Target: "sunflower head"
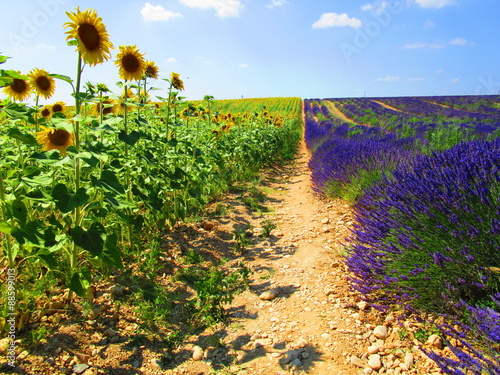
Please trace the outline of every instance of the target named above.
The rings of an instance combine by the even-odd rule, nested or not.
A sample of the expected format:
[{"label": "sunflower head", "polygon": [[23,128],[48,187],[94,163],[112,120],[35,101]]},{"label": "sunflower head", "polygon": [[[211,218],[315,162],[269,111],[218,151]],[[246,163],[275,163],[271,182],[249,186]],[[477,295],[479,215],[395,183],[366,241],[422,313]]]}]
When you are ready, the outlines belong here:
[{"label": "sunflower head", "polygon": [[149,78],[158,79],[159,69],[154,62],[150,61],[146,61],[146,65],[145,76]]},{"label": "sunflower head", "polygon": [[171,71],[170,78],[172,87],[180,91],[183,91],[184,89],[184,84],[182,80],[181,81],[180,76],[178,73],[172,72]]},{"label": "sunflower head", "polygon": [[18,78],[14,78],[10,85],[4,87],[3,92],[7,95],[12,99],[16,101],[23,101],[30,97],[31,93],[31,86],[29,80]]},{"label": "sunflower head", "polygon": [[133,46],[119,46],[120,52],[117,56],[115,63],[119,68],[119,76],[123,79],[129,81],[142,79],[146,71],[146,62],[144,58],[144,54],[141,54],[135,45]]},{"label": "sunflower head", "polygon": [[46,99],[48,99],[54,94],[55,90],[55,79],[52,77],[50,77],[48,72],[42,69],[34,68],[29,74],[30,82],[31,86],[35,89],[36,94]]},{"label": "sunflower head", "polygon": [[47,106],[44,106],[40,112],[40,115],[44,118],[50,118],[51,114],[52,114],[51,107],[46,105]]},{"label": "sunflower head", "polygon": [[87,63],[92,66],[103,63],[111,58],[110,50],[113,49],[113,45],[110,41],[105,25],[102,23],[102,19],[98,16],[96,11],[92,9],[88,9],[83,12],[77,7],[75,12],[68,12],[66,13],[72,22],[66,22],[63,26],[69,30],[66,32],[67,36],[66,40],[77,40],[78,44],[77,49],[80,53],[83,60]]},{"label": "sunflower head", "polygon": [[108,99],[105,99],[101,102],[96,103],[95,107],[95,111],[99,116],[102,108],[102,112],[104,116],[111,114],[116,115],[118,111],[118,109],[116,101],[112,99],[106,98]]},{"label": "sunflower head", "polygon": [[65,107],[65,103],[61,101],[58,101],[52,105],[51,109],[53,113],[59,112],[64,113]]},{"label": "sunflower head", "polygon": [[67,131],[67,130],[60,128],[55,129],[41,126],[43,130],[39,132],[35,133],[37,142],[42,145],[42,151],[48,151],[56,149],[62,154],[60,155],[66,155],[66,150],[68,146],[74,145],[75,140],[74,138],[74,134]]}]

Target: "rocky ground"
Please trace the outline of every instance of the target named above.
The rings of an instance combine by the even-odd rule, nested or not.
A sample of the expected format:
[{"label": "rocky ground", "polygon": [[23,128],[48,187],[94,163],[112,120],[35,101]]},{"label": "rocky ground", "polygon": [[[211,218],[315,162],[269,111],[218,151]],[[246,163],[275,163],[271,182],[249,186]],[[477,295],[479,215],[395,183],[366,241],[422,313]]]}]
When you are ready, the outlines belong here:
[{"label": "rocky ground", "polygon": [[[228,321],[187,337],[173,349],[167,350],[160,341],[148,338],[139,338],[141,322],[136,312],[119,301],[138,287],[124,284],[118,276],[113,282],[102,282],[96,289],[93,304],[83,318],[81,309],[64,310],[57,291],[48,295],[44,305],[44,313],[32,318],[31,330],[48,325],[46,337],[34,348],[20,347],[16,369],[2,364],[0,373],[39,374],[43,375],[80,373],[85,374],[239,374],[244,375],[303,374],[441,374],[440,370],[418,349],[421,345],[438,350],[443,350],[441,339],[426,330],[425,326],[409,319],[401,321],[395,311],[381,314],[350,289],[346,279],[349,275],[343,262],[345,240],[353,224],[353,216],[348,205],[341,201],[328,201],[315,196],[311,190],[307,151],[302,143],[296,162],[269,171],[264,175],[260,188],[265,197],[266,212],[260,213],[248,208],[235,194],[228,196],[225,204],[232,209],[225,216],[211,217],[199,223],[187,224],[174,233],[166,234],[164,246],[171,248],[159,261],[165,262],[165,280],[172,271],[167,262],[175,260],[175,247],[203,249],[205,257],[228,253],[235,245],[232,235],[236,228],[245,228],[252,234],[244,251],[237,258],[232,251],[228,265],[242,263],[251,270],[249,288],[237,296],[227,308]],[[264,220],[276,227],[269,236],[261,236]],[[172,288],[176,283],[164,281],[166,288]]]}]

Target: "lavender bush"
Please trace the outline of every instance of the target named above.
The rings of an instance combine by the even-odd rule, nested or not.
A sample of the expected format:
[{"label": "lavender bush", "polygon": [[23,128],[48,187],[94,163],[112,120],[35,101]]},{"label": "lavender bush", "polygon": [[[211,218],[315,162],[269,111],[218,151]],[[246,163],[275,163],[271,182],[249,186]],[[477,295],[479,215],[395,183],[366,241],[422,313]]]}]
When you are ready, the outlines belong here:
[{"label": "lavender bush", "polygon": [[355,288],[366,294],[376,296],[377,300],[391,303],[404,301],[421,308],[436,311],[442,311],[448,308],[442,297],[443,292],[453,301],[464,300],[473,304],[492,306],[490,296],[500,290],[500,281],[497,273],[491,271],[500,266],[500,139],[491,142],[475,141],[458,145],[447,151],[429,156],[419,156],[415,161],[394,170],[391,177],[386,177],[363,196],[355,207],[358,226],[354,232],[352,252],[348,259],[348,267],[357,276],[353,281]]}]

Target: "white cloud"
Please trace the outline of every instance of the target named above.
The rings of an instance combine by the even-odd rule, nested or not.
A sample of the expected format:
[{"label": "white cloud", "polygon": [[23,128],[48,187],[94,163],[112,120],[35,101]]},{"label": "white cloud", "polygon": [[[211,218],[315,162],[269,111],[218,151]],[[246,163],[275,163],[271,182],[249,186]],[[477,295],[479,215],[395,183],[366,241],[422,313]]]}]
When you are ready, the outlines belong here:
[{"label": "white cloud", "polygon": [[400,77],[398,76],[392,76],[390,75],[383,78],[379,78],[375,81],[388,82],[392,82],[399,81]]},{"label": "white cloud", "polygon": [[441,8],[445,6],[454,4],[455,0],[414,0],[417,4],[424,8],[434,8],[436,9]]},{"label": "white cloud", "polygon": [[389,6],[389,2],[386,0],[378,0],[373,3],[369,3],[362,6],[361,9],[364,11],[371,11],[376,14],[379,14],[383,12]]},{"label": "white cloud", "polygon": [[427,80],[424,78],[420,78],[414,77],[416,78],[409,78],[405,81],[410,82],[421,82]]},{"label": "white cloud", "polygon": [[425,48],[436,49],[444,48],[446,44],[442,43],[434,43],[430,44],[422,42],[406,42],[403,46],[404,49],[421,49]]},{"label": "white cloud", "polygon": [[154,6],[147,2],[141,10],[141,14],[145,22],[163,21],[167,21],[174,18],[182,17],[182,14],[180,13],[167,10],[160,5]]},{"label": "white cloud", "polygon": [[286,0],[271,0],[271,3],[266,6],[271,9],[279,7],[290,3]]},{"label": "white cloud", "polygon": [[213,62],[213,61],[206,57],[202,56],[195,56],[195,59],[204,64],[212,64]]},{"label": "white cloud", "polygon": [[216,15],[221,18],[234,16],[238,16],[243,7],[242,3],[238,0],[178,0],[183,4],[187,6],[192,8],[203,9],[208,9],[212,8],[216,10]]},{"label": "white cloud", "polygon": [[339,14],[335,13],[325,13],[321,15],[319,20],[315,22],[312,26],[314,28],[320,28],[339,27],[346,26],[355,28],[359,28],[362,26],[362,22],[358,19],[354,18],[350,18],[346,13]]},{"label": "white cloud", "polygon": [[460,82],[460,79],[458,78],[453,78],[449,81],[453,84],[456,84]]},{"label": "white cloud", "polygon": [[451,45],[464,46],[470,45],[474,45],[474,42],[471,42],[464,38],[458,38],[458,37],[451,40],[450,40],[449,44]]},{"label": "white cloud", "polygon": [[165,58],[165,62],[169,63],[173,63],[178,62],[178,59],[174,58],[176,57],[171,57],[166,59]]},{"label": "white cloud", "polygon": [[240,65],[239,63],[239,67],[244,68],[248,68],[249,66],[249,65],[245,63],[241,63]]}]

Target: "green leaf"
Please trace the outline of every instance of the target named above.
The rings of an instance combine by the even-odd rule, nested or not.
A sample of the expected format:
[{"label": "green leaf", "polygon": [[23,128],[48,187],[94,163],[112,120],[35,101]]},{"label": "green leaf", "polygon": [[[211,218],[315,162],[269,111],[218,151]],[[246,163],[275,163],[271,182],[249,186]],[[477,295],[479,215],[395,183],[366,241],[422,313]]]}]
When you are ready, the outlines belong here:
[{"label": "green leaf", "polygon": [[6,234],[10,234],[12,229],[12,226],[5,222],[0,222],[0,232]]},{"label": "green leaf", "polygon": [[103,254],[103,261],[108,264],[118,268],[122,268],[122,255],[119,249],[118,244],[118,236],[116,233],[109,234],[106,239],[106,249]]},{"label": "green leaf", "polygon": [[56,258],[53,254],[47,253],[38,253],[37,256],[46,263],[49,269],[53,270],[58,269],[58,264],[59,264]]},{"label": "green leaf", "polygon": [[77,190],[76,193],[70,194],[67,189],[66,185],[60,183],[55,186],[52,191],[52,196],[56,204],[56,207],[63,213],[67,213],[78,207],[85,205],[88,201],[89,197],[86,193],[86,189],[83,187]]},{"label": "green leaf", "polygon": [[6,60],[10,58],[10,57],[2,55],[0,55],[0,64],[4,63]]},{"label": "green leaf", "polygon": [[110,191],[114,191],[122,194],[126,192],[122,184],[119,182],[117,177],[115,173],[109,170],[103,170],[101,174],[101,177],[100,182],[102,187],[106,190]]},{"label": "green leaf", "polygon": [[134,146],[141,137],[141,133],[137,132],[135,130],[128,134],[127,135],[124,131],[120,131],[118,135],[119,140],[131,146]]},{"label": "green leaf", "polygon": [[78,46],[79,44],[78,40],[76,39],[72,39],[68,41],[67,40],[67,45],[70,46]]},{"label": "green leaf", "polygon": [[56,78],[64,81],[72,85],[73,84],[73,80],[69,77],[64,75],[56,74],[49,74],[48,76]]},{"label": "green leaf", "polygon": [[13,215],[14,217],[23,229],[26,225],[27,217],[27,210],[26,206],[22,200],[18,199],[17,199],[12,202],[12,209]]},{"label": "green leaf", "polygon": [[91,226],[88,231],[78,226],[73,229],[71,234],[72,238],[76,245],[81,247],[83,249],[89,251],[93,255],[99,257],[101,256],[104,246],[104,241],[101,235],[105,233],[104,227],[99,222],[94,222]]},{"label": "green leaf", "polygon": [[85,297],[87,289],[84,285],[84,280],[80,274],[79,272],[75,272],[72,276],[70,281],[69,288],[79,296],[83,298]]},{"label": "green leaf", "polygon": [[28,133],[22,133],[19,129],[15,128],[12,128],[8,130],[7,135],[11,137],[12,138],[17,139],[23,143],[26,144],[31,145],[35,145],[38,143],[37,142],[34,136]]}]

